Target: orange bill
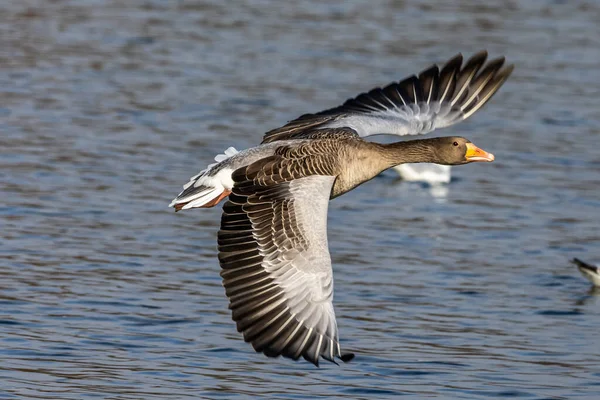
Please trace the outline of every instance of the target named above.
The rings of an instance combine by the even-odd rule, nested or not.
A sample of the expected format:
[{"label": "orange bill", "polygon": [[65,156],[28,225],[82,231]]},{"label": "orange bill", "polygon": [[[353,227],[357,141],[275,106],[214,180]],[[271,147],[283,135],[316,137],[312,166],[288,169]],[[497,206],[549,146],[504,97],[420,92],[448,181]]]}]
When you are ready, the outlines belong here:
[{"label": "orange bill", "polygon": [[494,155],[483,150],[479,148],[472,143],[466,143],[467,150],[465,156],[466,160],[470,162],[491,162],[495,159]]}]

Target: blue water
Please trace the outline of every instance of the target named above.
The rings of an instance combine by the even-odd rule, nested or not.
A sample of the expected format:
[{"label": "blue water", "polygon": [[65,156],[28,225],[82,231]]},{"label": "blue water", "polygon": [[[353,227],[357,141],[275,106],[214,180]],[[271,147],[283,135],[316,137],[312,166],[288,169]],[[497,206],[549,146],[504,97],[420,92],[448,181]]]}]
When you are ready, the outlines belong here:
[{"label": "blue water", "polygon": [[[0,398],[72,399],[395,398],[479,399],[513,397],[528,399],[600,399],[600,299],[569,261],[573,257],[600,262],[600,154],[598,150],[600,118],[600,6],[593,2],[519,1],[493,3],[413,1],[379,3],[352,1],[330,6],[317,1],[289,3],[244,0],[235,5],[218,1],[33,1],[0,3],[0,325]],[[490,103],[469,121],[438,133],[463,135],[496,156],[495,163],[454,167],[452,183],[444,190],[401,181],[390,171],[330,203],[329,236],[336,281],[335,304],[342,346],[358,355],[350,364],[314,366],[284,359],[267,359],[242,341],[230,317],[216,259],[216,234],[220,218],[220,208],[174,213],[166,207],[185,182],[227,147],[245,148],[257,144],[264,132],[304,113],[332,107],[364,90],[399,79],[462,51],[466,55],[484,48],[516,65],[515,73]]]}]

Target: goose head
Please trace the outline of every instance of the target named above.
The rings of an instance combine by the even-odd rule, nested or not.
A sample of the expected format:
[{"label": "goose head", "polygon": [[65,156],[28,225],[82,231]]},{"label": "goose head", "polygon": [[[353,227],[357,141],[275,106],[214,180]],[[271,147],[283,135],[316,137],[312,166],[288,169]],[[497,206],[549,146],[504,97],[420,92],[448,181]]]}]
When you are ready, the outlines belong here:
[{"label": "goose head", "polygon": [[442,137],[437,139],[434,145],[435,149],[435,155],[436,159],[435,163],[447,165],[459,165],[474,162],[491,162],[495,159],[494,155],[481,149],[468,140],[462,137]]}]

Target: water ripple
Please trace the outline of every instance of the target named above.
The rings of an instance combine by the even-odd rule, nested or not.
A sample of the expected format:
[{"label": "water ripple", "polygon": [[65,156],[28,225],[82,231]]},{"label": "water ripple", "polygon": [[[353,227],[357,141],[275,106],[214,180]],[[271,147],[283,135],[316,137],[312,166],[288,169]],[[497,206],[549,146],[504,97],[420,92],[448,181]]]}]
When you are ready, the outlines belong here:
[{"label": "water ripple", "polygon": [[[266,398],[299,399],[352,397],[358,399],[405,397],[463,399],[506,397],[541,399],[599,398],[600,394],[597,336],[600,297],[567,261],[574,257],[600,261],[600,208],[597,137],[600,114],[594,101],[600,92],[598,61],[600,8],[594,2],[517,2],[480,4],[418,0],[383,4],[355,1],[334,5],[312,1],[281,5],[245,1],[234,7],[223,2],[105,1],[50,2],[37,0],[0,4],[0,23],[4,51],[0,53],[0,259],[0,378],[0,398],[129,399]],[[442,188],[402,182],[390,171],[331,203],[329,221],[330,246],[336,277],[335,303],[342,346],[358,355],[351,364],[311,366],[257,355],[236,331],[220,281],[215,238],[220,216],[219,208],[173,214],[166,205],[186,181],[226,147],[244,148],[258,143],[262,133],[306,112],[328,108],[372,86],[384,84],[461,51],[467,54],[482,48],[504,55],[518,68],[490,105],[468,122],[445,133],[463,135],[496,154],[496,163],[453,168],[453,182]]]}]

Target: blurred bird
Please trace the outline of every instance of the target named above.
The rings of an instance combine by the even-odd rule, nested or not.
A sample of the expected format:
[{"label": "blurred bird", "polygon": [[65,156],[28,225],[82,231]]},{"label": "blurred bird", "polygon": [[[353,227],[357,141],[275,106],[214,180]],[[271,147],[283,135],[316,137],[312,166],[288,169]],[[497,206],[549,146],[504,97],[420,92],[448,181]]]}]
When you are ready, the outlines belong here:
[{"label": "blurred bird", "polygon": [[583,276],[591,282],[595,287],[600,287],[600,270],[599,266],[593,265],[585,262],[575,257],[572,261],[577,267]]},{"label": "blurred bird", "polygon": [[393,169],[398,173],[402,180],[413,182],[422,182],[434,185],[441,184],[448,184],[451,179],[451,166],[429,163],[422,163],[418,164],[410,163],[397,165]]}]

